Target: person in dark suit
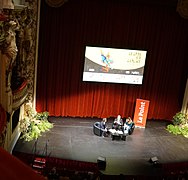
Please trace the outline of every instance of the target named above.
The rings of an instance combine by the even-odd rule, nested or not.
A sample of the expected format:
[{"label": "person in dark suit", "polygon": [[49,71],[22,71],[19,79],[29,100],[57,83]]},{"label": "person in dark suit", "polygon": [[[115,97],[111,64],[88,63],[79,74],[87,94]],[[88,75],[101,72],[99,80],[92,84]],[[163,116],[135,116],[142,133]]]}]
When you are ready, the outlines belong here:
[{"label": "person in dark suit", "polygon": [[107,132],[107,125],[106,127],[107,118],[103,118],[101,122],[100,123],[100,128],[102,131],[102,137],[105,137]]}]

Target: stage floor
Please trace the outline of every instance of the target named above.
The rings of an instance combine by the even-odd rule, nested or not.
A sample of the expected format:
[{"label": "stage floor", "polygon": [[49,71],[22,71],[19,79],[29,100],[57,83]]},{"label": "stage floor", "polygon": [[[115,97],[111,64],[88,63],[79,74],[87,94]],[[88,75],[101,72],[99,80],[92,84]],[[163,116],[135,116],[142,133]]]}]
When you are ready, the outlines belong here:
[{"label": "stage floor", "polygon": [[[155,157],[159,160],[159,163],[184,162],[188,162],[188,138],[171,134],[166,129],[166,127],[169,122],[163,121],[148,120],[146,124],[146,128],[136,128],[131,136],[127,136],[126,141],[118,140],[113,140],[109,137],[102,138],[93,134],[93,123],[100,120],[96,118],[75,118],[53,117],[49,117],[50,122],[54,123],[54,127],[50,131],[43,134],[37,141],[37,154],[44,155],[46,148],[47,150],[47,155],[60,158],[90,162],[97,162],[97,158],[100,156],[106,158],[106,169],[102,171],[103,174],[116,175],[122,174],[127,175],[158,175],[162,173],[160,168],[156,167],[151,163],[149,162],[150,158]],[[33,150],[35,141],[25,142],[23,140],[19,139],[13,151],[28,153],[34,153]],[[107,124],[110,128],[113,120],[108,120]]]}]

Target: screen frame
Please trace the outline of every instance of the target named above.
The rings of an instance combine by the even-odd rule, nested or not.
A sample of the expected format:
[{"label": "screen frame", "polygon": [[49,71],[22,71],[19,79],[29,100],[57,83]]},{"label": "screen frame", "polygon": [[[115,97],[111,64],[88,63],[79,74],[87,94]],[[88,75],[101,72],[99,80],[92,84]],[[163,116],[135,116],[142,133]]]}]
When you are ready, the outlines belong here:
[{"label": "screen frame", "polygon": [[[112,83],[129,84],[142,85],[143,83],[145,69],[147,56],[148,52],[146,49],[138,49],[117,47],[97,46],[89,45],[85,45],[84,50],[84,60],[82,74],[82,81],[85,82],[95,82]],[[140,63],[140,59],[137,65],[138,67],[134,69],[134,65],[131,69],[120,69],[108,68],[108,73],[106,69],[106,73],[105,71],[105,66],[100,63],[97,62],[97,66],[100,67],[101,65],[100,71],[96,71],[97,68],[91,68],[93,62],[93,66],[96,66],[96,63],[91,60],[87,57],[88,48],[93,48],[94,52],[90,53],[95,53],[91,59],[96,55],[95,50],[101,50],[99,49],[110,51],[122,53],[129,53],[128,55],[126,54],[126,59],[127,57],[131,58],[134,57],[138,58],[137,56],[139,55],[139,59],[140,58],[142,58],[141,60],[142,62]],[[133,58],[130,62],[130,64],[132,64],[136,62]],[[134,54],[138,53],[135,57],[135,55],[130,56],[130,53]],[[99,52],[97,52],[98,54],[97,59],[99,56]],[[86,61],[90,61],[90,65],[88,62]],[[128,60],[125,62],[129,63]],[[101,52],[101,56],[102,58],[102,54]],[[122,67],[118,66],[121,68],[123,67],[121,66]],[[112,55],[114,55],[113,52]]]}]

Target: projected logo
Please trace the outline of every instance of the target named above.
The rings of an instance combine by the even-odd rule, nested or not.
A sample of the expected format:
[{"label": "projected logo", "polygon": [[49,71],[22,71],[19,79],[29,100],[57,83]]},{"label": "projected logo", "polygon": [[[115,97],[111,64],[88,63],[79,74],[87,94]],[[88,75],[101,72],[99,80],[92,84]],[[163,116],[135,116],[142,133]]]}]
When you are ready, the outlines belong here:
[{"label": "projected logo", "polygon": [[109,69],[111,69],[111,65],[113,62],[113,61],[110,57],[110,53],[109,52],[105,55],[101,49],[101,58],[104,65],[104,67],[102,67],[102,71],[105,72],[109,72]]}]

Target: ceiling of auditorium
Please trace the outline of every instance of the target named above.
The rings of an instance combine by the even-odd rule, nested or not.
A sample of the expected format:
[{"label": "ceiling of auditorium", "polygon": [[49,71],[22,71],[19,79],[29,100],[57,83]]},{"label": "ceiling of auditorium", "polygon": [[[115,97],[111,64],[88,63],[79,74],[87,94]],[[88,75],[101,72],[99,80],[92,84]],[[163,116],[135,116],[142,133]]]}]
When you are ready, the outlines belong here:
[{"label": "ceiling of auditorium", "polygon": [[159,5],[175,6],[177,6],[178,0],[123,0],[128,2],[131,3],[136,3],[140,4],[140,3],[144,4]]}]

